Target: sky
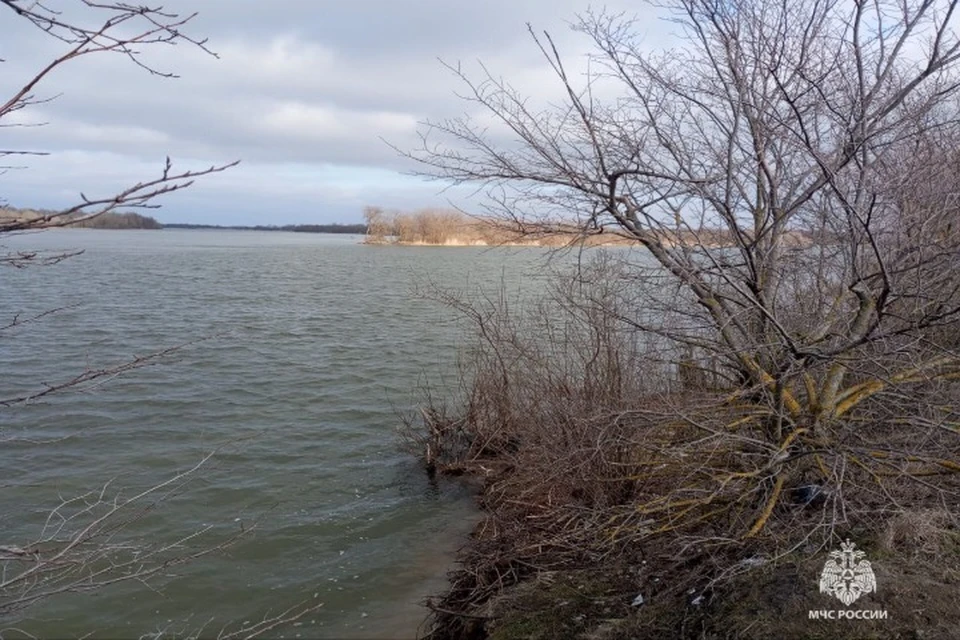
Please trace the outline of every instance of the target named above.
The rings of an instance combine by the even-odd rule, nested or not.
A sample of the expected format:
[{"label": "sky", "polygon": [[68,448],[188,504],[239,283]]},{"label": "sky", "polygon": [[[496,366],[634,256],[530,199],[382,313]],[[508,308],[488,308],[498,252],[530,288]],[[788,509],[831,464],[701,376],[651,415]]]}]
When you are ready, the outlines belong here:
[{"label": "sky", "polygon": [[[462,66],[475,77],[482,64],[543,105],[560,98],[560,89],[527,32],[527,24],[549,31],[574,68],[584,59],[590,44],[569,26],[590,5],[579,0],[165,0],[164,8],[186,14],[200,12],[186,30],[193,36],[206,37],[217,58],[191,46],[153,47],[143,52],[149,65],[180,75],[175,80],[153,76],[120,56],[98,54],[71,61],[58,69],[35,90],[38,98],[55,98],[16,113],[1,124],[42,125],[0,128],[4,139],[0,147],[48,152],[1,176],[0,198],[17,207],[58,208],[76,203],[79,194],[102,196],[158,174],[167,155],[185,169],[241,160],[239,167],[200,180],[191,189],[163,198],[162,208],[148,213],[162,222],[223,224],[359,223],[366,204],[402,209],[454,205],[469,211],[481,206],[482,194],[413,176],[416,166],[392,148],[415,149],[423,122],[472,114],[473,107],[456,95],[465,87],[441,62]],[[66,47],[0,6],[0,88],[5,99]],[[653,42],[669,28],[640,0],[610,0],[605,8],[635,14]],[[50,0],[47,5],[76,12],[80,0]]]}]

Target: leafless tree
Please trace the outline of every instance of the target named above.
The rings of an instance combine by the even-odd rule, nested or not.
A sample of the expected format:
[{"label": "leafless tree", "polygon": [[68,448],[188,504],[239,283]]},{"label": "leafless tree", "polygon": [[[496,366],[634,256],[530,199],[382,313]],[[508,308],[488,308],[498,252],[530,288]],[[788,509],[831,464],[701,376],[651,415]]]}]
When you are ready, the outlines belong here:
[{"label": "leafless tree", "polygon": [[817,526],[850,522],[849,488],[861,479],[863,507],[869,512],[907,502],[903,481],[933,501],[956,495],[959,443],[955,429],[960,309],[960,237],[957,230],[960,57],[955,0],[669,0],[659,5],[681,37],[676,48],[657,53],[643,48],[635,21],[621,15],[586,13],[575,26],[595,46],[584,74],[573,74],[549,34],[529,31],[564,93],[563,103],[542,108],[491,71],[474,80],[460,65],[449,67],[466,85],[466,100],[484,116],[427,123],[415,157],[426,176],[458,183],[487,184],[493,213],[516,229],[571,231],[581,236],[616,233],[646,250],[622,276],[619,303],[604,307],[623,324],[657,339],[678,376],[714,393],[723,409],[696,412],[671,405],[671,416],[690,429],[672,430],[649,467],[668,469],[685,459],[684,483],[660,482],[644,508],[631,503],[628,531],[667,531],[720,513],[733,523],[713,530],[715,538],[752,538],[761,535],[797,486],[810,482],[830,495]]},{"label": "leafless tree", "polygon": [[[0,105],[0,127],[24,126],[8,120],[11,115],[55,98],[39,93],[53,71],[88,56],[112,54],[124,56],[150,74],[167,78],[177,77],[174,73],[152,66],[141,54],[147,47],[186,45],[196,47],[208,55],[217,55],[207,47],[206,40],[195,38],[186,30],[196,14],[182,15],[157,7],[124,3],[78,0],[62,11],[47,3],[30,0],[1,0],[0,7],[14,14],[12,22],[20,25],[28,23],[44,34],[62,43],[65,51],[39,69],[28,71],[21,84]],[[12,216],[0,220],[0,234],[56,227],[89,219],[120,208],[154,208],[156,197],[191,186],[195,178],[225,170],[237,163],[214,166],[199,170],[176,170],[168,157],[158,176],[136,183],[112,195],[91,197],[81,194],[79,204],[57,211],[33,216]],[[45,152],[22,149],[1,149],[0,157],[46,155]],[[25,261],[42,257],[35,254],[20,255],[6,254],[4,263],[23,265]],[[4,59],[3,64],[8,65],[12,62]]]},{"label": "leafless tree", "polygon": [[[132,490],[112,481],[95,490],[81,495],[64,497],[51,510],[34,538],[27,540],[0,539],[0,635],[21,631],[10,627],[34,605],[63,594],[94,591],[121,582],[146,583],[175,566],[217,551],[251,533],[251,525],[228,533],[212,532],[210,527],[186,533],[173,541],[144,540],[129,534],[137,522],[188,488],[188,483],[201,472],[215,452],[211,452],[192,466],[146,488]],[[141,56],[144,49],[162,46],[188,45],[214,56],[204,40],[190,35],[187,29],[195,14],[182,15],[157,7],[126,3],[76,0],[63,7],[34,0],[0,0],[0,12],[6,12],[9,24],[34,26],[41,36],[56,39],[64,51],[41,68],[28,72],[21,85],[0,103],[0,127],[21,126],[9,116],[52,99],[40,93],[52,72],[87,56],[121,54],[149,74],[170,78],[175,74],[151,65]],[[99,196],[80,195],[78,205],[35,215],[9,214],[0,218],[0,240],[14,234],[53,228],[85,221],[117,209],[154,209],[160,196],[192,186],[194,179],[223,171],[237,163],[216,165],[200,170],[177,170],[168,157],[156,176],[133,184],[114,194]],[[45,384],[16,397],[0,398],[0,410],[10,411],[25,403],[42,402],[49,396],[69,391],[87,390],[133,370],[159,362],[183,348],[181,344],[122,362],[64,376],[62,381]],[[235,629],[222,628],[218,638],[253,638],[295,620],[323,604],[307,600],[283,612],[265,615],[260,622]],[[0,268],[52,265],[76,254],[9,251],[0,255]],[[11,309],[12,318],[0,324],[0,340],[22,339],[24,327],[63,309],[51,309],[27,318]],[[32,150],[2,149],[0,155],[6,159],[46,154]],[[0,447],[9,448],[16,444],[16,437],[0,432]],[[209,629],[182,629],[177,634],[186,636],[209,635]]]},{"label": "leafless tree", "polygon": [[364,219],[367,229],[367,242],[375,244],[379,244],[385,242],[390,230],[386,212],[381,207],[375,206],[366,206],[363,211]]}]

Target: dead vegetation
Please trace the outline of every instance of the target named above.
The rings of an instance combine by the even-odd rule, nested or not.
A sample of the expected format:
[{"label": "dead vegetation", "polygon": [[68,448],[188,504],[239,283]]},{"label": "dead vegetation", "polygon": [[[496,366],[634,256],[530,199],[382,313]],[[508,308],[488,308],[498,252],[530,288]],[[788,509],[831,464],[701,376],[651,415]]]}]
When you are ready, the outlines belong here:
[{"label": "dead vegetation", "polygon": [[[488,208],[505,224],[535,232],[558,217],[583,240],[614,233],[634,246],[600,267],[561,276],[557,291],[534,310],[447,300],[474,322],[478,342],[466,358],[464,398],[448,424],[441,413],[427,414],[433,452],[445,453],[442,436],[455,428],[454,466],[488,478],[483,500],[492,514],[443,608],[463,615],[505,583],[546,570],[607,562],[654,564],[676,597],[687,590],[716,591],[756,567],[803,553],[810,556],[847,537],[865,540],[931,510],[942,510],[955,525],[960,467],[958,380],[960,376],[960,216],[957,99],[960,95],[960,40],[954,26],[960,0],[841,1],[669,0],[660,6],[679,34],[676,48],[653,52],[640,38],[646,28],[621,15],[588,11],[575,25],[595,51],[586,65],[575,70],[548,33],[530,33],[564,96],[561,103],[541,104],[484,66],[474,78],[464,65],[452,65],[471,108],[503,126],[493,131],[473,116],[427,123],[416,158],[425,176],[488,189]],[[436,629],[454,638],[467,633],[462,617],[443,613]]]},{"label": "dead vegetation", "polygon": [[388,210],[374,206],[369,206],[364,209],[364,219],[367,226],[367,244],[439,245],[491,245],[502,244],[522,239],[515,233],[509,233],[505,230],[481,219],[470,217],[456,210],[427,208],[409,212],[394,210]]},{"label": "dead vegetation", "polygon": [[[727,594],[751,572],[776,560],[808,563],[846,536],[879,541],[876,547],[902,555],[907,545],[929,556],[955,527],[958,484],[955,415],[957,383],[937,370],[915,373],[850,403],[839,419],[813,433],[759,387],[738,385],[731,373],[708,359],[696,359],[688,348],[639,331],[628,319],[638,314],[627,305],[636,293],[635,264],[614,255],[602,254],[554,280],[552,291],[535,302],[509,300],[503,295],[471,300],[436,291],[435,296],[470,320],[474,339],[463,351],[461,404],[454,410],[431,398],[405,432],[412,450],[423,456],[430,473],[482,478],[481,502],[488,516],[478,529],[446,596],[434,604],[434,637],[484,637],[499,625],[499,594],[524,580],[598,567],[623,577],[613,607],[621,617],[631,615],[632,590],[683,610],[689,591]],[[850,384],[855,390],[876,379],[860,370]],[[815,590],[815,574],[803,575],[810,590]],[[513,637],[581,637],[536,634]],[[583,633],[585,626],[573,624],[568,630]],[[808,412],[810,398],[798,393]]]}]

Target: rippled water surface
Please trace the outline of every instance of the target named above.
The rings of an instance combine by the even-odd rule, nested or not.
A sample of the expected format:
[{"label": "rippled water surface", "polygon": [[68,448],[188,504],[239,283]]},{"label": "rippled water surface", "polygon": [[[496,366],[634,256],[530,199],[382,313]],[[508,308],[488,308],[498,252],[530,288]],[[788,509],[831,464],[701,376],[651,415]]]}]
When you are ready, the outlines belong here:
[{"label": "rippled water surface", "polygon": [[88,595],[55,597],[16,624],[38,635],[116,637],[254,621],[309,597],[324,607],[282,633],[295,637],[411,637],[425,612],[417,602],[444,587],[444,573],[476,514],[463,488],[432,485],[397,445],[398,413],[411,408],[419,384],[452,385],[461,330],[448,311],[413,294],[414,288],[428,282],[464,290],[485,286],[528,287],[543,254],[537,250],[363,247],[356,236],[214,231],[131,232],[71,230],[6,238],[6,249],[83,249],[85,253],[57,265],[0,272],[0,325],[59,307],[64,310],[0,334],[0,399],[33,392],[83,372],[176,345],[186,345],[159,365],[142,368],[99,386],[8,409],[0,408],[0,544],[27,542],[59,500],[110,484],[109,492],[147,487],[193,465],[213,449],[219,451],[193,481],[131,527],[130,535],[169,542],[211,525],[211,542],[256,524],[255,532],[224,552],[167,570],[150,588],[129,583]]}]

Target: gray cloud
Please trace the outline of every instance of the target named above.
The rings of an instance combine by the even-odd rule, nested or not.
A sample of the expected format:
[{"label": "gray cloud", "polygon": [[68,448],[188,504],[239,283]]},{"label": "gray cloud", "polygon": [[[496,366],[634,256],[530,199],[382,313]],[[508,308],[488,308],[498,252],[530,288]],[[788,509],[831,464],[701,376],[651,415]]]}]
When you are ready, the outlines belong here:
[{"label": "gray cloud", "polygon": [[[167,220],[273,222],[357,220],[365,202],[404,207],[435,205],[450,197],[462,203],[465,190],[439,194],[442,186],[399,175],[410,166],[381,140],[386,139],[404,149],[415,145],[418,121],[456,116],[468,107],[454,95],[461,86],[437,58],[476,69],[479,60],[536,99],[548,100],[559,92],[526,32],[527,21],[549,30],[575,61],[587,43],[566,24],[585,6],[582,0],[546,0],[466,2],[447,0],[362,0],[357,2],[214,0],[202,2],[166,1],[166,7],[184,12],[200,8],[192,32],[208,36],[219,60],[190,47],[162,47],[149,51],[149,62],[182,75],[174,81],[152,77],[119,56],[94,56],[67,64],[39,89],[42,96],[63,96],[16,115],[24,123],[46,126],[2,129],[5,147],[50,151],[52,156],[31,162],[30,169],[4,175],[3,198],[22,205],[55,206],[70,203],[78,191],[102,192],[155,173],[166,154],[192,165],[243,159],[241,167],[197,184],[189,193],[170,198],[159,217]],[[0,55],[4,60],[0,88],[5,94],[58,51],[58,44],[7,14]]]}]

